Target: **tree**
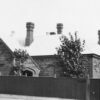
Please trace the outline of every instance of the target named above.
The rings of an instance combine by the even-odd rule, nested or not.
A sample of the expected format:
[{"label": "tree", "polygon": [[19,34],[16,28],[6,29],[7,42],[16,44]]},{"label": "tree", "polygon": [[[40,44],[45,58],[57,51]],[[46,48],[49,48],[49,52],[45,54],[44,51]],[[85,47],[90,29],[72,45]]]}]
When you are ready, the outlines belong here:
[{"label": "tree", "polygon": [[21,62],[19,63],[24,63],[22,62],[26,61],[27,57],[28,59],[29,54],[27,53],[28,52],[20,49],[17,49],[19,50],[15,49],[14,54],[14,55],[17,61],[18,60]]},{"label": "tree", "polygon": [[21,76],[22,74],[23,67],[23,63],[27,60],[29,55],[28,54],[26,51],[19,49],[17,50],[16,48],[14,52],[14,57],[13,66],[11,70],[10,75],[16,75]]},{"label": "tree", "polygon": [[57,54],[60,56],[61,60],[60,64],[62,65],[63,71],[63,75],[69,77],[76,77],[81,78],[79,77],[84,77],[86,73],[84,72],[86,72],[86,68],[83,63],[82,56],[82,52],[84,51],[85,41],[84,39],[81,43],[81,41],[79,37],[78,39],[77,34],[75,31],[75,36],[71,35],[71,33],[69,33],[69,38],[64,35],[63,34],[60,38],[61,44],[57,49]]}]

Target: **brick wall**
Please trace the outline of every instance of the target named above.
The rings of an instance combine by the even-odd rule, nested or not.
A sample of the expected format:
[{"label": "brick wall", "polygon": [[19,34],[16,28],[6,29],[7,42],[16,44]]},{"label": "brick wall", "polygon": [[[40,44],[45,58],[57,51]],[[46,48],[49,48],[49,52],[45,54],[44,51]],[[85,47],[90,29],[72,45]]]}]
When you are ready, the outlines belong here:
[{"label": "brick wall", "polygon": [[11,71],[12,63],[13,58],[10,50],[2,40],[0,38],[0,75],[6,76],[4,75],[9,75],[10,69]]},{"label": "brick wall", "polygon": [[[61,77],[62,75],[62,66],[57,63],[61,60],[60,59],[57,55],[47,55],[45,56],[34,56],[32,57],[35,62],[39,65],[41,70],[40,75],[40,76],[44,76],[49,77],[47,76],[51,77],[55,77],[55,73],[56,75],[56,77]],[[87,74],[88,74],[90,78],[92,78],[96,77],[97,73],[98,74],[100,75],[99,73],[94,72],[94,67],[93,67],[96,61],[97,63],[98,61],[98,66],[100,62],[100,57],[98,55],[94,54],[83,54],[82,58],[80,59],[83,59],[83,64],[86,66],[87,70]],[[99,78],[98,76],[97,78]]]},{"label": "brick wall", "polygon": [[93,78],[100,78],[100,58],[96,56],[93,56],[92,59],[92,68]]},{"label": "brick wall", "polygon": [[82,58],[84,65],[85,67],[86,65],[87,71],[88,76],[89,74],[89,78],[92,78],[93,77],[92,68],[92,62],[93,64],[92,59],[92,55],[90,54],[84,54]]},{"label": "brick wall", "polygon": [[34,56],[32,57],[35,62],[40,66],[41,71],[40,72],[40,76],[51,77],[60,77],[62,73],[62,66],[60,66],[56,63],[60,61],[59,57],[55,55],[48,55],[50,56],[46,55],[48,56]]}]

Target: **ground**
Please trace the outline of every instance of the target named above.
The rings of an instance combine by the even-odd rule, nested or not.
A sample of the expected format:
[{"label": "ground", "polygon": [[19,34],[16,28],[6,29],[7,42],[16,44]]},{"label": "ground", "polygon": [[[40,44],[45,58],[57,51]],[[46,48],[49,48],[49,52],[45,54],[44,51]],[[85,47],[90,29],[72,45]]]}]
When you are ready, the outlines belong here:
[{"label": "ground", "polygon": [[41,97],[27,96],[23,96],[19,95],[21,96],[17,95],[12,95],[4,94],[0,94],[0,100],[76,100],[74,99],[67,99],[57,98],[53,98]]}]

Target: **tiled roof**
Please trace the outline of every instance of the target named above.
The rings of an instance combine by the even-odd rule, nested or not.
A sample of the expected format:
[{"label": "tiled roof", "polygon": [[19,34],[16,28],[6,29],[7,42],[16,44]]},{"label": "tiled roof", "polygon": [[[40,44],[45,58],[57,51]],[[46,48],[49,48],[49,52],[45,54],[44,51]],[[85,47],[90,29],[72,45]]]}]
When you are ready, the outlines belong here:
[{"label": "tiled roof", "polygon": [[[25,47],[24,45],[25,39],[25,37],[19,40],[24,40],[23,41],[23,43],[18,41],[18,39],[15,37],[7,37],[9,36],[5,37],[1,37],[2,39],[13,52],[15,49],[21,49],[25,50],[30,54],[28,55],[34,56],[49,55],[53,55],[57,53],[56,48],[57,47],[61,44],[60,43],[59,37],[62,35],[57,35],[57,34],[55,35],[48,35],[36,37],[34,37],[34,39],[33,43],[29,46]],[[97,44],[97,41],[92,40],[88,42],[86,42],[85,51],[84,50],[83,54],[92,53],[100,55],[100,45]]]},{"label": "tiled roof", "polygon": [[2,37],[3,41],[7,44],[9,48],[13,51],[16,49],[21,49],[25,50],[31,55],[51,55],[56,54],[56,47],[58,47],[60,43],[59,36],[61,35],[48,35],[50,36],[46,35],[48,36],[36,37],[33,42],[30,46],[25,46],[19,43],[19,42],[16,38],[10,37]]}]

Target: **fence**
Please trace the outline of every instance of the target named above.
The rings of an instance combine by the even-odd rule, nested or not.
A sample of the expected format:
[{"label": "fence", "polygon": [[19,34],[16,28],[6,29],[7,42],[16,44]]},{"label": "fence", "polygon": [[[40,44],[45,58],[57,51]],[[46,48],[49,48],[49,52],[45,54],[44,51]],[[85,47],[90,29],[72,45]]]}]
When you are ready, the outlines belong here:
[{"label": "fence", "polygon": [[84,79],[78,80],[80,79],[58,78],[52,78],[48,77],[50,78],[45,77],[41,78],[43,77],[38,78],[28,77],[22,77],[6,76],[0,76],[0,93],[7,94],[25,95],[35,96],[46,97],[51,97],[66,98],[75,99],[86,100],[86,80]]},{"label": "fence", "polygon": [[90,82],[90,100],[100,100],[100,79],[91,79]]}]

